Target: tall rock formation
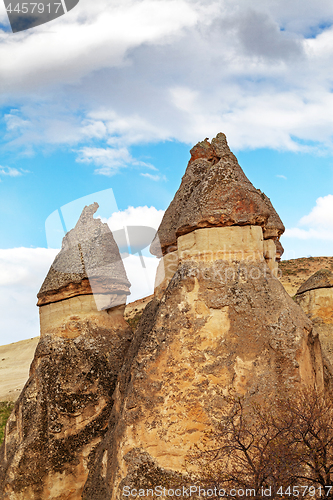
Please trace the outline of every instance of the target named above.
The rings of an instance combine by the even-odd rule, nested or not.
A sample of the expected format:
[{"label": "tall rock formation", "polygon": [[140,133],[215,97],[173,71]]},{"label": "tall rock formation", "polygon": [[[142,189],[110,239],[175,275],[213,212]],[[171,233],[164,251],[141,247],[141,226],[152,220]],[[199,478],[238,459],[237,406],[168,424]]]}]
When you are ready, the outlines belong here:
[{"label": "tall rock formation", "polygon": [[127,279],[117,246],[107,225],[92,217],[98,207],[96,203],[84,209],[76,226],[64,238],[62,248],[51,267],[38,295],[40,311],[41,337],[30,370],[30,376],[7,423],[5,439],[0,452],[0,498],[14,500],[79,500],[88,474],[88,465],[98,444],[106,431],[112,405],[112,395],[117,377],[130,344],[132,332],[122,316],[130,284]]},{"label": "tall rock formation", "polygon": [[313,323],[318,332],[324,356],[326,357],[330,364],[327,368],[332,376],[333,358],[333,272],[326,269],[321,269],[308,278],[297,291],[295,299]]},{"label": "tall rock formation", "polygon": [[170,265],[164,278],[160,267],[155,298],[145,310],[118,379],[109,429],[98,450],[83,495],[84,500],[106,500],[122,498],[124,487],[146,488],[165,486],[186,472],[186,456],[192,446],[200,441],[207,431],[218,423],[224,411],[224,397],[230,390],[256,400],[299,390],[302,385],[323,388],[323,369],[320,344],[311,322],[285,291],[273,272],[276,268],[277,241],[283,230],[283,225],[267,197],[253,187],[229,149],[224,134],[219,134],[210,144],[207,139],[191,150],[191,158],[180,187],[166,212],[151,248],[152,252]]},{"label": "tall rock formation", "polygon": [[[179,188],[174,198],[165,213],[150,250],[152,254],[162,258],[156,278],[155,286],[160,297],[178,266],[177,244],[178,238],[201,228],[208,228],[256,226],[262,229],[261,236],[263,240],[262,248],[256,250],[260,251],[272,271],[277,272],[277,262],[283,253],[283,249],[279,239],[285,228],[269,199],[265,194],[255,188],[246,176],[238,163],[237,159],[230,150],[224,134],[220,133],[209,143],[207,138],[192,148],[191,157]],[[234,252],[234,242],[227,239],[219,243],[219,252],[226,255]]]}]

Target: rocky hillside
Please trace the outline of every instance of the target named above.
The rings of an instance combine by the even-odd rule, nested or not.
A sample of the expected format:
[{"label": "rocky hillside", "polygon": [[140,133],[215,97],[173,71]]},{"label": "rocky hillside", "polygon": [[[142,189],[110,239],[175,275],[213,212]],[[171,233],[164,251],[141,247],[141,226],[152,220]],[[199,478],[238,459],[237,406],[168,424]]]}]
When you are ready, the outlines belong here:
[{"label": "rocky hillside", "polygon": [[280,280],[289,295],[294,296],[299,288],[312,274],[321,269],[333,270],[333,257],[309,257],[307,258],[300,258],[281,261],[279,264],[279,269],[281,270],[282,276]]}]

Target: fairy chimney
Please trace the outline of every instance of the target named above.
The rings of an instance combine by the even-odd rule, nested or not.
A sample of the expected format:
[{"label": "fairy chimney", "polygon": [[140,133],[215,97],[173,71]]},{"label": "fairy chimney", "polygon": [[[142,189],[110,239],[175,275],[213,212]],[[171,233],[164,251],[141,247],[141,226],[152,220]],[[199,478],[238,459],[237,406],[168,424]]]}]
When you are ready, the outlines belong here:
[{"label": "fairy chimney", "polygon": [[76,226],[64,237],[61,251],[55,259],[38,295],[40,311],[41,337],[30,370],[30,376],[7,423],[4,443],[0,452],[0,498],[9,498],[13,500],[79,500],[88,474],[88,463],[106,431],[113,401],[112,396],[116,380],[132,337],[132,332],[123,317],[124,304],[130,287],[117,246],[107,225],[92,217],[98,207],[97,203],[84,208]]},{"label": "fairy chimney", "polygon": [[314,324],[316,329],[319,333],[319,337],[324,354],[333,367],[333,272],[326,269],[321,269],[308,278],[297,291],[295,299]]},{"label": "fairy chimney", "polygon": [[[216,244],[221,258],[229,260],[238,260],[264,258],[270,270],[276,275],[278,263],[283,251],[279,239],[285,228],[267,196],[253,186],[242,170],[236,158],[229,148],[224,134],[220,133],[210,142],[206,139],[192,148],[191,157],[179,188],[165,214],[150,249],[152,254],[162,258],[157,273],[155,284],[156,294],[160,297],[177,268],[179,255],[184,256],[184,245],[195,237],[193,233],[200,229],[206,228],[210,238],[217,238]],[[203,252],[210,251],[205,242]],[[219,228],[228,228],[225,232]]]},{"label": "fairy chimney", "polygon": [[[167,257],[171,253],[177,254],[176,269],[164,291],[160,289],[145,310],[118,379],[109,429],[96,453],[83,494],[85,500],[118,500],[131,488],[150,488],[186,474],[186,458],[189,451],[219,422],[224,410],[224,396],[231,392],[259,402],[271,396],[290,394],[304,386],[323,388],[323,367],[319,340],[311,322],[286,292],[269,268],[265,259],[283,230],[283,226],[268,199],[249,182],[230,150],[222,133],[210,143],[206,140],[195,146],[181,185],[165,215],[151,248],[153,253]],[[265,236],[272,244],[265,250]]]}]

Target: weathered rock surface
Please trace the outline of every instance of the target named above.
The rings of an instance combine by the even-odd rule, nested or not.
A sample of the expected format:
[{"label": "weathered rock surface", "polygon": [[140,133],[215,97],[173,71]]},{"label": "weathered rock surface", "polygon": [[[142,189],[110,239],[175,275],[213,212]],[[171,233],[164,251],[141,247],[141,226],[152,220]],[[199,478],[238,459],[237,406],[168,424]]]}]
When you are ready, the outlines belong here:
[{"label": "weathered rock surface", "polygon": [[[113,403],[112,396],[117,378],[132,337],[132,331],[123,316],[125,305],[120,305],[100,310],[93,295],[81,295],[41,305],[41,335],[30,370],[30,376],[7,423],[4,443],[0,450],[0,498],[14,500],[79,500],[88,474],[88,464],[107,429],[109,418]],[[65,258],[67,269],[73,270],[73,280],[77,277],[76,261],[77,257],[76,246],[80,244],[88,258],[92,273],[88,270],[87,275],[103,278],[102,269],[106,270],[107,279],[112,282],[112,270],[115,270],[115,281],[120,279],[129,285],[121,260],[117,260],[119,254],[110,231],[106,231],[101,222],[92,218],[96,205],[85,209],[74,231],[73,246],[65,247],[73,234],[66,235],[62,252],[58,255],[52,276],[56,276],[58,281],[50,279],[50,272],[43,286],[42,297],[46,298],[49,290],[53,291],[51,298],[56,296],[56,286],[70,286],[70,272],[64,275],[57,265]],[[81,225],[84,231],[82,244],[79,235],[75,232]],[[89,256],[89,241],[93,242],[94,255]],[[116,255],[110,256],[110,250]],[[118,295],[124,297],[121,290]]]},{"label": "weathered rock surface", "polygon": [[[97,294],[106,295],[119,295],[123,297],[117,304],[125,304],[129,290],[130,284],[126,276],[117,245],[108,226],[99,219],[94,219],[93,214],[98,210],[98,204],[94,203],[84,209],[75,227],[67,233],[63,240],[62,248],[52,265],[37,296],[39,306],[76,296],[94,294],[96,299]],[[100,310],[106,308],[104,299],[100,308],[98,298],[95,303]]]},{"label": "weathered rock surface", "polygon": [[245,175],[236,158],[230,150],[224,134],[220,133],[210,142],[206,139],[193,147],[191,151],[191,157],[179,188],[174,198],[165,213],[159,228],[150,248],[151,253],[161,258],[155,282],[155,295],[161,297],[177,267],[177,247],[180,237],[202,228],[209,228],[230,227],[229,232],[224,232],[225,237],[219,236],[219,258],[230,260],[229,256],[221,254],[234,253],[233,246],[237,245],[237,252],[245,252],[251,260],[250,251],[258,252],[258,245],[255,250],[246,246],[246,241],[237,244],[237,232],[239,227],[256,227],[260,230],[261,238],[264,242],[261,246],[261,251],[270,270],[277,275],[279,262],[283,253],[283,248],[279,239],[285,229],[281,220],[268,197],[258,189],[255,188]]},{"label": "weathered rock surface", "polygon": [[166,273],[157,272],[157,292],[144,313],[117,383],[109,429],[90,467],[90,473],[83,494],[84,500],[114,500],[122,497],[124,487],[143,488],[166,485],[186,472],[186,456],[190,449],[204,438],[223,416],[225,395],[231,390],[252,400],[261,401],[273,395],[291,393],[304,386],[324,388],[324,376],[320,342],[311,322],[285,291],[270,269],[269,260],[276,266],[277,240],[282,230],[278,216],[271,217],[274,209],[246,178],[226,144],[225,137],[220,134],[209,144],[206,139],[191,151],[192,156],[180,188],[166,213],[159,230]]},{"label": "weathered rock surface", "polygon": [[260,225],[264,231],[264,238],[278,238],[284,231],[284,227],[279,217],[267,196],[255,188],[245,175],[238,163],[237,159],[230,150],[224,134],[220,133],[209,143],[207,139],[197,144],[191,151],[191,157],[179,188],[173,200],[165,213],[155,238],[151,246],[151,253],[160,256],[176,249],[177,243],[177,237],[199,228],[206,227],[241,225]]},{"label": "weathered rock surface", "polygon": [[223,397],[231,387],[239,394],[247,393],[252,397],[263,398],[275,394],[296,390],[301,384],[323,386],[323,371],[319,341],[311,323],[278,282],[269,272],[264,262],[252,264],[244,262],[236,264],[220,261],[213,264],[188,260],[180,264],[165,293],[157,309],[146,311],[139,327],[133,348],[137,345],[137,351],[125,363],[115,393],[115,401],[109,430],[99,451],[99,458],[93,467],[83,499],[104,500],[121,497],[123,486],[146,487],[165,483],[169,474],[185,473],[186,454],[193,445],[201,440],[208,429],[218,422],[223,410]]},{"label": "weathered rock surface", "polygon": [[296,295],[299,295],[303,293],[311,290],[327,288],[333,288],[333,272],[329,270],[325,269],[320,269],[307,279],[299,288]]},{"label": "weathered rock surface", "polygon": [[313,274],[309,279],[305,281],[298,290],[296,296],[296,301],[311,320],[315,326],[317,332],[318,331],[323,353],[331,365],[327,370],[332,371],[333,363],[333,272],[326,269],[321,269]]},{"label": "weathered rock surface", "polygon": [[306,258],[302,258],[286,260],[282,260],[279,264],[279,279],[290,296],[294,297],[297,291],[304,282],[316,272],[322,269],[333,270],[333,257],[308,257]]}]

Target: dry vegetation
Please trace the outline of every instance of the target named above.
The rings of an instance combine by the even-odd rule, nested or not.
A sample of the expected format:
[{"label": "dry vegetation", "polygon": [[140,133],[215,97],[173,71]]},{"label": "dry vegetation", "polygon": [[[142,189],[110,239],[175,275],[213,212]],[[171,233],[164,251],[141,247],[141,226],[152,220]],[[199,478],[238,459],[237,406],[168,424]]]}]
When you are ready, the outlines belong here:
[{"label": "dry vegetation", "polygon": [[238,489],[238,498],[247,498],[239,492],[253,489],[252,498],[262,498],[262,487],[270,490],[269,498],[287,498],[291,495],[308,498],[321,496],[333,499],[333,410],[332,395],[327,393],[318,393],[314,390],[307,389],[291,398],[277,399],[256,404],[248,404],[244,398],[230,396],[226,398],[226,414],[215,430],[210,432],[204,442],[198,444],[189,456],[189,463],[198,470],[192,478],[205,487],[213,490],[215,486],[228,492],[232,489]]},{"label": "dry vegetation", "polygon": [[14,402],[0,402],[0,445],[3,441],[4,437],[5,426],[7,421],[14,406]]}]

